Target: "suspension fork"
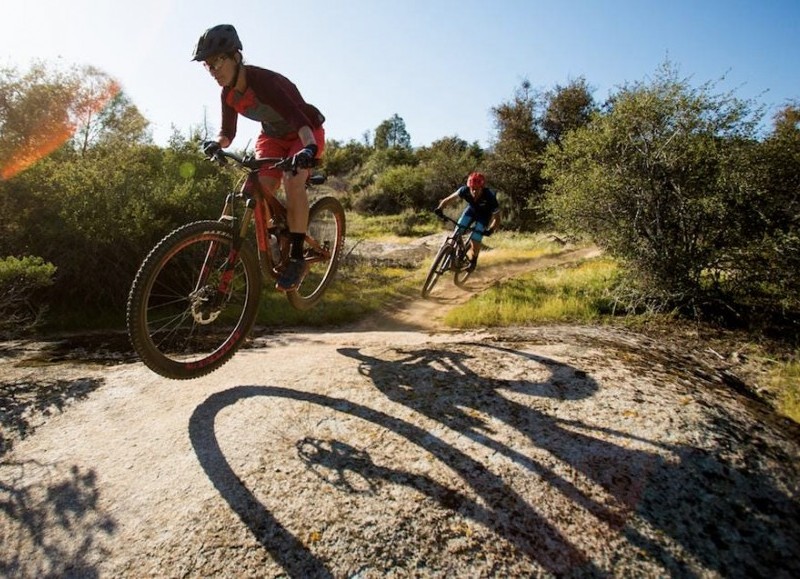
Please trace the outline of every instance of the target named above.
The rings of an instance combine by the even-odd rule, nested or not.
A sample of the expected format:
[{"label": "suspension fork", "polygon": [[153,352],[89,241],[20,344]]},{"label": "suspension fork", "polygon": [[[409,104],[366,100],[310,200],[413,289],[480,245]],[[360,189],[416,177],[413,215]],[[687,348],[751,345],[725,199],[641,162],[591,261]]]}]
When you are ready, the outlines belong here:
[{"label": "suspension fork", "polygon": [[[233,239],[228,255],[222,268],[219,280],[217,284],[214,305],[220,305],[225,297],[229,295],[231,283],[237,261],[251,222],[256,202],[253,198],[248,196],[245,202],[245,210],[237,228],[234,206],[235,193],[230,193],[226,199],[220,221],[230,223]],[[212,273],[211,266],[219,250],[219,242],[210,242],[195,291],[203,288]]]}]

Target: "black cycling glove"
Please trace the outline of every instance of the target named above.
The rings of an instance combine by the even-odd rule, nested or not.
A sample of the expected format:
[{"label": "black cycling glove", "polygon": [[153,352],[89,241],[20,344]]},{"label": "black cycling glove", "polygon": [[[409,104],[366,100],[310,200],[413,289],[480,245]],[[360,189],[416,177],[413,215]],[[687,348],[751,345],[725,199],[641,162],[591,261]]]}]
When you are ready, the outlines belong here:
[{"label": "black cycling glove", "polygon": [[221,148],[220,144],[216,141],[212,140],[207,140],[202,142],[201,147],[203,152],[206,156],[210,158],[214,156]]},{"label": "black cycling glove", "polygon": [[292,169],[304,169],[313,167],[315,163],[315,158],[318,151],[318,148],[316,144],[307,145],[293,156],[292,161]]}]

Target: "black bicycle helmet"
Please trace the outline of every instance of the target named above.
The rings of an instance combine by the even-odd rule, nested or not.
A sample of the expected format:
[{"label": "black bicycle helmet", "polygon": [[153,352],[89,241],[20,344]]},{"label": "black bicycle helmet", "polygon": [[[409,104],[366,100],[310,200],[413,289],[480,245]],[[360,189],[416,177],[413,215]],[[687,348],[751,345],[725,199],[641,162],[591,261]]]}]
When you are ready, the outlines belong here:
[{"label": "black bicycle helmet", "polygon": [[231,25],[224,24],[215,26],[206,30],[198,41],[192,59],[194,61],[203,61],[213,56],[220,54],[228,54],[238,50],[242,50],[242,45],[235,28]]}]

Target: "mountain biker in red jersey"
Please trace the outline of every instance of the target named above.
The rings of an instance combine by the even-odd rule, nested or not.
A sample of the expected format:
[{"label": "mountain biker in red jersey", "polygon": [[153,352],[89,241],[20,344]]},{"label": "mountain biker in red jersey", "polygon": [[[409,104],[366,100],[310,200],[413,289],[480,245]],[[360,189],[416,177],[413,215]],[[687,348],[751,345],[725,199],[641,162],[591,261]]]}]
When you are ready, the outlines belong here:
[{"label": "mountain biker in red jersey", "polygon": [[238,115],[260,122],[263,128],[255,144],[256,157],[292,157],[294,170],[286,172],[265,167],[259,171],[259,181],[266,194],[275,194],[282,182],[286,193],[288,224],[291,235],[290,260],[277,281],[276,288],[281,291],[293,291],[299,286],[307,271],[303,256],[303,246],[308,224],[309,204],[306,187],[309,170],[322,154],[325,142],[323,124],[325,118],[315,106],[306,103],[295,85],[280,73],[243,63],[242,44],[234,27],[230,25],[218,25],[206,30],[198,40],[192,60],[203,61],[206,68],[221,87],[222,119],[220,132],[217,138],[203,143],[204,153],[210,156],[220,149],[230,146],[236,134]]},{"label": "mountain biker in red jersey", "polygon": [[500,224],[501,213],[496,194],[492,190],[485,186],[485,178],[480,172],[474,172],[469,175],[466,186],[462,186],[450,195],[442,199],[435,210],[436,215],[442,216],[444,207],[459,198],[469,203],[458,219],[458,225],[465,228],[475,223],[474,230],[470,237],[470,247],[471,253],[469,271],[473,271],[477,264],[477,260],[482,247],[482,240],[484,236],[490,236]]}]

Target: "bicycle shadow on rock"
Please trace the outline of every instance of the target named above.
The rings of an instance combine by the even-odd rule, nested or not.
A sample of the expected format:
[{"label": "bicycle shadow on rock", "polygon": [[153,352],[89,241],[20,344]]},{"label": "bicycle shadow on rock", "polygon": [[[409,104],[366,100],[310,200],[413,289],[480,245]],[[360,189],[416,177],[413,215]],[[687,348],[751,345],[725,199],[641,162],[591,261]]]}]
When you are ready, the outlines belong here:
[{"label": "bicycle shadow on rock", "polygon": [[377,480],[388,480],[417,489],[446,509],[455,510],[502,535],[528,557],[541,565],[547,572],[558,575],[577,569],[589,575],[598,573],[592,563],[564,537],[562,533],[542,517],[512,488],[478,461],[418,426],[380,411],[344,399],[272,386],[241,386],[211,395],[194,411],[189,424],[190,439],[202,467],[224,499],[260,543],[291,576],[331,577],[332,572],[301,540],[286,529],[240,480],[224,455],[214,432],[215,417],[226,408],[242,400],[255,397],[273,397],[310,403],[335,410],[388,429],[429,453],[458,473],[480,500],[474,499],[423,475],[377,466],[365,452],[356,450],[346,442],[322,440],[306,437],[296,442],[299,459],[318,474],[320,468],[339,473],[327,482],[351,492],[354,488],[344,483],[344,471],[357,474],[368,488]]},{"label": "bicycle shadow on rock", "polygon": [[116,532],[117,522],[99,507],[100,494],[95,471],[74,465],[48,464],[30,460],[22,461],[0,461],[0,577],[99,577],[101,572],[93,561],[101,560],[96,555],[105,553],[104,540]]},{"label": "bicycle shadow on rock", "polygon": [[[566,497],[573,505],[588,511],[669,572],[683,576],[696,576],[698,569],[692,558],[707,568],[727,576],[800,576],[800,561],[788,553],[800,553],[800,502],[777,487],[770,476],[756,468],[756,455],[744,469],[725,456],[724,448],[709,450],[642,439],[623,432],[556,417],[503,396],[502,391],[563,400],[578,400],[594,395],[599,385],[581,370],[538,355],[483,343],[471,343],[434,348],[388,349],[385,359],[370,356],[355,348],[342,348],[338,352],[360,362],[360,370],[384,395],[456,431],[530,471]],[[479,416],[484,412],[527,437],[533,444],[603,488],[612,500],[598,502],[547,466],[493,439],[491,431]],[[499,380],[471,371],[464,345],[486,351],[489,356],[517,357],[519,362],[549,369],[547,380]],[[492,504],[523,523],[530,533],[553,537],[555,530],[519,496],[513,503]],[[454,462],[436,453],[464,476],[484,467],[463,456]],[[635,440],[652,447],[655,451],[636,450],[598,437],[602,434],[608,438]],[[729,435],[734,418],[722,417],[722,435]],[[553,560],[545,567],[558,575],[566,570]],[[565,552],[576,551],[562,535],[559,539]],[[675,544],[686,553],[676,553]],[[747,445],[746,435],[738,441]]]}]

